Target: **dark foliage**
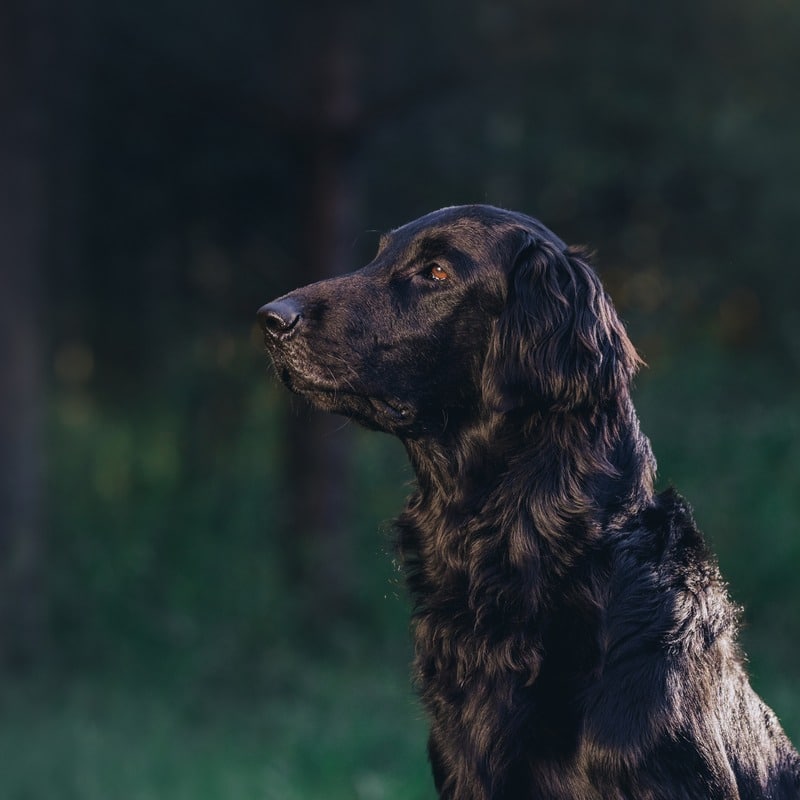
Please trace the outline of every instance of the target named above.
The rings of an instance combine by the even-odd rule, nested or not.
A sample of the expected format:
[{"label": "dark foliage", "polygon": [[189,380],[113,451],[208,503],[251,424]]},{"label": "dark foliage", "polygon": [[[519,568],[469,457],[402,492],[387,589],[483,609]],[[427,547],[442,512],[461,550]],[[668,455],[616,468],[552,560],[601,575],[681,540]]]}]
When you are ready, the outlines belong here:
[{"label": "dark foliage", "polygon": [[430,755],[439,795],[460,800],[542,798],[796,798],[800,793],[800,761],[772,713],[750,688],[736,642],[737,613],[687,506],[674,492],[653,493],[655,465],[648,440],[641,434],[628,390],[639,360],[602,286],[580,252],[568,247],[534,219],[481,205],[438,211],[385,236],[374,262],[358,272],[300,289],[260,309],[268,349],[285,384],[317,405],[401,437],[414,465],[419,484],[398,522],[399,548],[415,606],[416,679],[431,721]]}]

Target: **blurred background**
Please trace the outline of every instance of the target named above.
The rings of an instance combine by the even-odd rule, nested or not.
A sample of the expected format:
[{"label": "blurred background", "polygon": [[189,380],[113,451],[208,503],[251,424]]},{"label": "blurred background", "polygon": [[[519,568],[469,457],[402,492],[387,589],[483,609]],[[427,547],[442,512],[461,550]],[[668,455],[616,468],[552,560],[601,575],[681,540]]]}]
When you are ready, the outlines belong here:
[{"label": "blurred background", "polygon": [[691,0],[666,4],[577,0],[448,0],[383,4],[190,0],[2,0],[0,7],[0,712],[0,796],[14,800],[128,798],[420,799],[433,797],[425,755],[425,723],[409,686],[408,606],[392,558],[391,525],[412,480],[401,445],[332,417],[315,417],[276,384],[254,324],[256,308],[292,287],[366,264],[381,232],[443,205],[485,201],[536,215],[568,241],[596,250],[596,264],[649,367],[637,380],[636,403],[659,460],[661,487],[674,483],[690,499],[746,617],[744,639],[755,684],[800,743],[800,535],[800,279],[796,240],[800,214],[800,6],[788,0]]}]

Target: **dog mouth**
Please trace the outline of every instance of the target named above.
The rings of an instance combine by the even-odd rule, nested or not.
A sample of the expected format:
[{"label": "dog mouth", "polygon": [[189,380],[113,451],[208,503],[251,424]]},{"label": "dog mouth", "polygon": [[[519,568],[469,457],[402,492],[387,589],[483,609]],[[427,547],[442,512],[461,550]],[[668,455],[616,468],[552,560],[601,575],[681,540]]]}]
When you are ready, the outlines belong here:
[{"label": "dog mouth", "polygon": [[319,409],[344,415],[369,427],[386,428],[395,430],[413,422],[412,408],[396,400],[357,393],[350,390],[304,389],[297,392]]},{"label": "dog mouth", "polygon": [[377,412],[396,419],[398,421],[410,420],[412,413],[410,407],[395,400],[390,400],[372,397],[366,397],[367,400]]},{"label": "dog mouth", "polygon": [[411,422],[413,418],[413,410],[411,406],[395,398],[356,390],[352,385],[342,387],[323,384],[300,375],[284,367],[278,370],[279,377],[290,391],[305,398],[315,406],[327,411],[337,412],[358,419],[385,420],[396,425]]}]

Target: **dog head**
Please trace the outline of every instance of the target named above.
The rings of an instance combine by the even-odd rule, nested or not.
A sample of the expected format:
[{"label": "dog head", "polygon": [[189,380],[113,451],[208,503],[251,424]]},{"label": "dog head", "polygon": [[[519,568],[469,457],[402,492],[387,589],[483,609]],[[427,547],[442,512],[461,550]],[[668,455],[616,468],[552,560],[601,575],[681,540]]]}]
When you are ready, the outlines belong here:
[{"label": "dog head", "polygon": [[433,212],[384,236],[375,259],[360,271],[300,288],[259,309],[267,350],[284,384],[320,408],[349,416],[366,425],[407,437],[438,434],[456,429],[488,413],[507,413],[519,408],[566,410],[603,403],[627,387],[639,360],[600,282],[580,254],[572,250],[542,224],[530,217],[486,206],[464,206]]}]

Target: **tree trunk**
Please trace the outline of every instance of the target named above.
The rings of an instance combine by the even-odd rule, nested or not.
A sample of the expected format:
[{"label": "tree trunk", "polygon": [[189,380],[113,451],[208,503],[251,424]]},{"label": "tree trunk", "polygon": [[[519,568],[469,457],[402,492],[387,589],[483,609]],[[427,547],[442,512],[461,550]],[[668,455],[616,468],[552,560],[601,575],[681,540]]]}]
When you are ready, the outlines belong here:
[{"label": "tree trunk", "polygon": [[[357,234],[360,206],[360,190],[357,159],[359,127],[355,46],[352,40],[353,25],[348,13],[340,12],[338,17],[323,33],[327,40],[319,49],[313,73],[316,84],[310,93],[314,106],[302,122],[298,138],[302,172],[305,177],[299,228],[301,235],[298,286],[352,270],[352,246]],[[290,493],[289,550],[295,576],[313,593],[315,605],[330,608],[346,603],[353,581],[350,488],[352,433],[343,418],[310,410],[305,404],[295,403],[290,413],[288,429],[288,476]]]},{"label": "tree trunk", "polygon": [[42,271],[46,248],[47,190],[46,160],[48,127],[46,86],[51,54],[46,0],[8,0],[0,6],[0,168],[3,190],[0,194],[0,665],[22,668],[32,661],[41,648],[44,634],[44,605],[41,585],[43,444],[42,439],[42,400],[43,394]]}]

